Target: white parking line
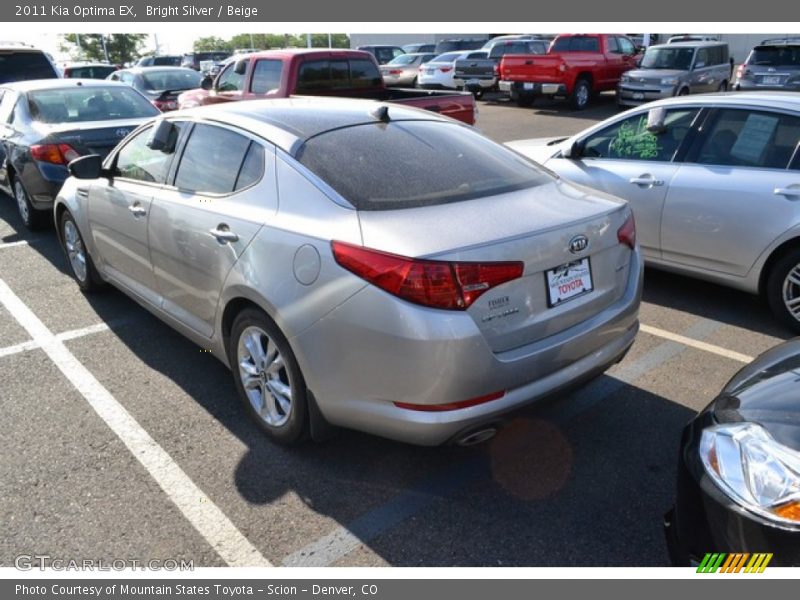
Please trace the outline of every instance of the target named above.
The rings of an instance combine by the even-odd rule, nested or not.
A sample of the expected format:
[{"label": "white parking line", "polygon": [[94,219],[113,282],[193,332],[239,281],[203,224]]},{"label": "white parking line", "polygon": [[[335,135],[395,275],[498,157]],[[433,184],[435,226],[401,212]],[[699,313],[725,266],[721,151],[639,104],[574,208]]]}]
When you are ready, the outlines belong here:
[{"label": "white parking line", "polygon": [[272,566],[270,562],[262,555],[198,486],[187,475],[92,374],[20,299],[14,293],[4,281],[0,278],[0,302],[12,315],[87,401],[100,417],[122,441],[192,525],[229,566]]},{"label": "white parking line", "polygon": [[2,348],[0,348],[0,357],[7,356],[31,350],[38,348],[38,344],[33,341],[29,341]]},{"label": "white parking line", "polygon": [[7,248],[28,245],[28,241],[26,240],[22,240],[18,241],[5,243],[0,243],[0,250]]},{"label": "white parking line", "polygon": [[697,349],[722,356],[743,363],[748,363],[752,361],[754,357],[737,352],[721,347],[654,327],[642,324],[640,330],[646,333],[672,341]]},{"label": "white parking line", "polygon": [[[130,319],[126,319],[110,323],[102,323],[78,329],[66,331],[55,335],[56,339],[60,341],[67,341],[93,334],[107,331],[112,327],[123,324]],[[31,340],[6,347],[0,349],[0,357],[7,356],[40,348],[36,341]]]}]

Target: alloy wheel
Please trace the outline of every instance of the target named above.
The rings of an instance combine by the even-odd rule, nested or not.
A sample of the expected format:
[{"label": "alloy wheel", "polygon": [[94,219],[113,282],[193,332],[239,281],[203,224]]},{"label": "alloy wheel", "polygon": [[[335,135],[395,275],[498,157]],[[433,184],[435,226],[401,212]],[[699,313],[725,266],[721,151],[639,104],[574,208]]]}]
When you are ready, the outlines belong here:
[{"label": "alloy wheel", "polygon": [[264,330],[256,326],[249,326],[242,331],[237,346],[237,362],[240,379],[246,395],[253,409],[266,424],[273,427],[280,427],[288,421],[291,415],[293,406],[293,385],[283,357],[275,343]]}]

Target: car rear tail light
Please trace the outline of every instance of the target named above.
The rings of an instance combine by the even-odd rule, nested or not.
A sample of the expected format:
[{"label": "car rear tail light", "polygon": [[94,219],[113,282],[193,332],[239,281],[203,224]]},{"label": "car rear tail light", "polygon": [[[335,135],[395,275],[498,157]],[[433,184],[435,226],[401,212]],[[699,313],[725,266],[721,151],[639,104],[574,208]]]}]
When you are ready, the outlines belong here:
[{"label": "car rear tail light", "polygon": [[398,75],[402,74],[403,71],[399,69],[393,69],[388,71],[388,73],[392,75]]},{"label": "car rear tail light", "polygon": [[67,164],[71,161],[79,157],[80,153],[67,144],[45,144],[43,145],[33,145],[30,149],[31,155],[34,160],[54,164]]},{"label": "car rear tail light", "polygon": [[628,245],[631,249],[635,249],[636,239],[636,231],[633,213],[631,211],[622,226],[618,229],[617,236],[620,243]]},{"label": "car rear tail light", "polygon": [[493,72],[495,77],[499,77],[500,70],[499,65],[495,64],[493,68]]},{"label": "car rear tail light", "polygon": [[451,71],[453,67],[439,67],[439,70],[444,73]]},{"label": "car rear tail light", "polygon": [[432,404],[416,404],[401,402],[394,402],[395,407],[411,410],[426,412],[436,412],[456,410],[474,406],[502,398],[505,394],[505,390],[501,390],[490,394],[467,400],[457,402],[431,405]]},{"label": "car rear tail light", "polygon": [[501,284],[521,277],[525,266],[521,261],[505,262],[456,262],[416,259],[383,252],[342,242],[332,241],[332,248],[335,259],[339,265],[387,292],[410,302],[433,308],[452,310],[465,310],[485,292]]}]

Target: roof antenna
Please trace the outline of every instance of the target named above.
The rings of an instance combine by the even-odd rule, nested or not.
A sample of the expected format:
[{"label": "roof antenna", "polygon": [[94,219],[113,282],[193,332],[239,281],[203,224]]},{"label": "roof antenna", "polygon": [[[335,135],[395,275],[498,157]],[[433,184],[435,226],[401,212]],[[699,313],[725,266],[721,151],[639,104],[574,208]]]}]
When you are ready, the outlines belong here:
[{"label": "roof antenna", "polygon": [[389,111],[389,107],[382,104],[370,112],[371,116],[382,122],[388,123],[390,120]]}]

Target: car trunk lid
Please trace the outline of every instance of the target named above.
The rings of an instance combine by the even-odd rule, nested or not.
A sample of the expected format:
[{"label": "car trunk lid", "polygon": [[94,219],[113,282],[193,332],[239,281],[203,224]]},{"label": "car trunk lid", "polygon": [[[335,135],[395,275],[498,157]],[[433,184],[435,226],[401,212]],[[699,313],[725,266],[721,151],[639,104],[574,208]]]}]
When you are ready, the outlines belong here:
[{"label": "car trunk lid", "polygon": [[100,121],[49,124],[40,123],[36,125],[46,137],[44,143],[53,144],[67,144],[81,155],[96,154],[104,157],[125,137],[148,119],[126,119],[122,120]]},{"label": "car trunk lid", "polygon": [[[622,200],[556,179],[542,186],[486,198],[428,207],[388,211],[359,211],[364,246],[409,257],[453,261],[484,262],[520,261],[524,263],[523,276],[485,291],[467,310],[494,352],[512,350],[563,331],[595,315],[624,295],[632,249],[618,240],[617,232],[629,214]],[[584,238],[588,244],[584,250],[576,249],[575,241]],[[561,284],[571,288],[559,291]]]}]

